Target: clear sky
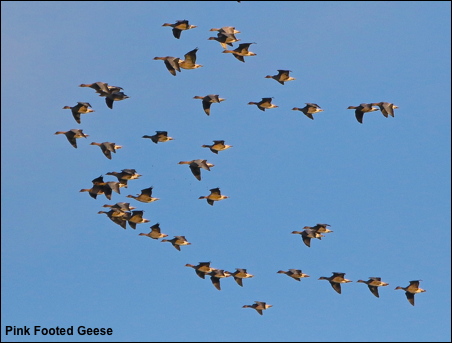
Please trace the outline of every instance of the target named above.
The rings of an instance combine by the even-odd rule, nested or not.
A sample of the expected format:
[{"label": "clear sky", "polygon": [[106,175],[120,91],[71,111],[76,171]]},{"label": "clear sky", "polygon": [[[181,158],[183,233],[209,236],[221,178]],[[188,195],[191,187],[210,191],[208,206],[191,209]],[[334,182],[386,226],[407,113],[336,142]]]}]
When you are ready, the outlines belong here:
[{"label": "clear sky", "polygon": [[[159,2],[44,2],[2,1],[1,62],[2,222],[2,281],[1,341],[450,341],[450,326],[451,138],[450,2],[271,2],[265,1]],[[102,194],[96,200],[78,190],[91,187],[91,180],[102,174],[107,181],[117,181],[106,173],[132,167],[143,176],[107,200]],[[206,261],[218,269],[246,268],[254,276],[239,287],[232,278],[221,280],[222,291],[215,290],[208,276],[204,281],[184,265]],[[112,336],[33,336],[6,336],[6,326],[56,328],[113,328]],[[150,222],[125,230],[97,212],[120,201],[130,201]],[[255,43],[249,49],[257,54],[241,62],[223,51],[210,29],[235,25],[241,43]],[[180,56],[197,47],[198,70],[183,70],[173,77],[155,56]],[[77,85],[100,81],[122,87],[130,99],[116,102],[111,110],[93,90]],[[383,101],[396,103],[395,117],[384,118],[380,111],[366,114],[361,125],[347,106]],[[191,244],[178,251],[169,244],[139,236],[157,222],[168,236],[185,235]],[[292,231],[326,222],[334,232],[306,247]],[[198,181],[181,161],[204,159],[216,165]],[[334,272],[345,272],[352,283],[344,284],[340,296],[321,278]],[[423,280],[419,286],[428,291],[415,296],[416,306],[411,306],[398,286],[407,286],[411,280]],[[79,125],[65,107],[81,101],[90,103],[96,112],[83,115]],[[365,285],[354,281],[378,276],[390,286],[380,288],[380,299],[373,296]],[[182,32],[181,39],[174,39],[170,28],[161,25],[185,19],[198,28]],[[152,185],[158,201],[146,204],[126,197]],[[92,142],[110,141],[123,146],[109,161]],[[81,128],[90,137],[78,139],[75,150],[64,137],[54,132]],[[210,206],[198,198],[217,186],[229,198]],[[226,100],[212,106],[208,117],[196,95],[217,94]],[[276,74],[278,69],[290,69],[295,80],[282,85],[264,76]],[[316,103],[324,110],[311,120],[292,107],[303,107],[307,103]],[[220,139],[234,147],[216,155],[201,146]],[[265,97],[280,107],[263,112],[247,103]],[[174,141],[156,144],[143,137],[165,129]],[[296,268],[312,276],[298,282],[276,271]],[[262,300],[273,306],[262,315],[241,306]]]}]

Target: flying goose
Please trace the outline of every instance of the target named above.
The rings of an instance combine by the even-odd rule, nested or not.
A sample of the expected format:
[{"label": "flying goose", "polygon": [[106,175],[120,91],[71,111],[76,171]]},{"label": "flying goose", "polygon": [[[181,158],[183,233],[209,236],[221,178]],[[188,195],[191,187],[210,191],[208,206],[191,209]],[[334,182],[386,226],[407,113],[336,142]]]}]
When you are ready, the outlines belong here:
[{"label": "flying goose", "polygon": [[75,148],[77,148],[77,145],[76,138],[80,138],[84,137],[85,138],[89,136],[90,135],[84,134],[82,129],[72,129],[68,131],[59,131],[55,132],[55,135],[62,134],[64,134],[71,145]]}]

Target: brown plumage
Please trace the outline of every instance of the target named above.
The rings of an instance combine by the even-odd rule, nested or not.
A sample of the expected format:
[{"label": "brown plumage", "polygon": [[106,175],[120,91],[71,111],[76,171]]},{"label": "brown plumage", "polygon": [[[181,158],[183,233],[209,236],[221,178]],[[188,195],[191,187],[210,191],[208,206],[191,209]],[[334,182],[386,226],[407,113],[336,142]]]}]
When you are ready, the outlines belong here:
[{"label": "brown plumage", "polygon": [[255,56],[257,55],[253,52],[251,52],[248,50],[250,45],[256,43],[241,43],[236,49],[232,50],[224,50],[223,53],[232,53],[236,59],[237,59],[242,62],[245,62],[244,57],[245,56]]},{"label": "brown plumage", "polygon": [[104,97],[111,93],[119,92],[124,89],[121,87],[108,85],[108,83],[100,82],[94,82],[96,83],[86,84],[82,84],[78,86],[81,87],[88,87],[93,89],[100,95],[98,96]]},{"label": "brown plumage", "polygon": [[265,111],[266,109],[277,108],[278,106],[271,103],[272,101],[272,97],[269,97],[265,98],[261,98],[263,99],[259,102],[249,102],[248,105],[257,105],[257,106],[260,110]]},{"label": "brown plumage", "polygon": [[220,279],[223,278],[230,277],[231,275],[231,273],[227,271],[220,269],[215,269],[209,273],[206,274],[211,276],[210,277],[212,283],[215,287],[216,289],[221,290]]},{"label": "brown plumage", "polygon": [[82,129],[72,129],[68,131],[59,131],[55,132],[55,135],[62,134],[64,134],[71,145],[75,148],[77,148],[77,145],[76,138],[85,138],[89,136],[90,135],[84,134]]},{"label": "brown plumage", "polygon": [[195,159],[197,160],[185,161],[181,161],[177,164],[188,164],[191,171],[195,178],[200,181],[201,179],[201,168],[210,171],[210,168],[214,167],[214,165],[210,163],[205,160],[199,159]]},{"label": "brown plumage", "polygon": [[298,269],[290,269],[287,271],[280,270],[276,273],[281,273],[285,274],[290,277],[294,279],[294,280],[301,281],[301,278],[310,277],[309,275],[303,273],[302,270]]},{"label": "brown plumage", "polygon": [[316,113],[323,111],[323,109],[321,109],[319,105],[312,103],[306,103],[306,106],[302,108],[295,107],[291,110],[297,110],[302,112],[309,118],[313,120],[314,119],[313,114]]},{"label": "brown plumage", "polygon": [[154,57],[154,60],[163,60],[166,67],[169,72],[174,76],[176,76],[176,71],[180,72],[179,58],[174,57],[170,56],[165,56],[167,57]]},{"label": "brown plumage", "polygon": [[138,235],[142,236],[146,236],[150,238],[155,239],[163,238],[168,236],[167,234],[161,233],[161,230],[158,222],[150,227],[151,231],[148,233],[141,233]]},{"label": "brown plumage", "polygon": [[215,270],[216,268],[209,267],[211,262],[199,262],[199,264],[197,265],[188,264],[188,263],[184,266],[194,268],[196,273],[200,278],[205,279],[205,275]]},{"label": "brown plumage", "polygon": [[278,70],[277,69],[278,73],[277,75],[268,75],[264,77],[267,78],[271,78],[275,80],[279,83],[283,85],[284,85],[284,82],[295,80],[296,79],[290,76],[289,77],[290,70]]},{"label": "brown plumage", "polygon": [[256,310],[260,315],[263,315],[263,310],[265,310],[273,306],[265,303],[267,302],[255,301],[255,303],[251,305],[243,305],[242,308],[252,308]]},{"label": "brown plumage", "polygon": [[146,203],[147,203],[153,202],[161,199],[153,197],[152,198],[152,193],[153,187],[148,187],[150,188],[143,189],[141,190],[141,194],[140,194],[136,196],[131,195],[127,195],[128,198],[132,198],[138,201]]},{"label": "brown plumage", "polygon": [[210,108],[212,103],[219,103],[226,100],[227,99],[221,98],[220,99],[219,95],[211,94],[210,95],[202,96],[195,96],[192,98],[197,99],[202,99],[202,105],[204,110],[207,115],[210,115]]},{"label": "brown plumage", "polygon": [[382,282],[380,277],[369,277],[369,280],[366,281],[362,280],[355,281],[358,283],[363,283],[367,284],[368,287],[371,292],[375,297],[379,298],[378,287],[383,286],[387,286],[390,284],[383,282]]},{"label": "brown plumage", "polygon": [[236,38],[235,34],[241,32],[230,26],[228,27],[223,27],[219,29],[215,28],[213,28],[209,31],[218,31],[217,36],[218,37],[209,37],[208,40],[215,40],[219,42],[223,48],[223,49],[227,49],[227,45],[233,47],[232,43],[236,42],[241,40]]},{"label": "brown plumage", "polygon": [[74,118],[78,124],[81,124],[81,114],[90,113],[95,111],[91,109],[91,105],[89,103],[85,102],[78,102],[77,105],[76,105],[72,107],[68,106],[64,106],[63,109],[71,109],[72,114]]},{"label": "brown plumage", "polygon": [[204,66],[197,64],[196,63],[196,58],[197,58],[196,54],[199,49],[195,48],[184,55],[185,60],[181,60],[179,59],[178,61],[180,68],[187,69],[196,69]]},{"label": "brown plumage", "polygon": [[359,123],[363,124],[363,119],[364,113],[372,112],[374,111],[378,111],[378,109],[373,107],[371,103],[367,104],[368,103],[362,103],[358,106],[350,106],[346,109],[355,109],[355,116]]},{"label": "brown plumage", "polygon": [[208,204],[213,206],[214,205],[214,201],[218,201],[229,198],[228,196],[223,195],[222,196],[219,188],[212,188],[214,189],[210,189],[211,194],[207,196],[200,196],[199,199],[206,199]]},{"label": "brown plumage", "polygon": [[209,148],[213,153],[218,154],[219,151],[222,151],[228,149],[232,147],[232,145],[226,145],[224,144],[224,140],[213,140],[214,144],[210,145],[202,145],[203,148]]},{"label": "brown plumage", "polygon": [[176,39],[180,39],[181,33],[182,31],[192,29],[198,27],[195,25],[190,25],[188,20],[177,20],[176,23],[173,24],[169,23],[165,23],[161,26],[168,26],[172,27],[172,31],[173,35]]},{"label": "brown plumage", "polygon": [[169,240],[168,239],[164,239],[160,242],[170,242],[176,249],[180,251],[181,250],[180,246],[185,245],[191,245],[191,243],[186,240],[185,236],[174,236],[174,238]]},{"label": "brown plumage", "polygon": [[321,237],[326,237],[317,231],[319,230],[313,227],[305,226],[302,231],[293,231],[292,234],[300,234],[303,241],[306,246],[310,247],[312,237],[321,240]]},{"label": "brown plumage", "polygon": [[116,143],[106,142],[101,143],[93,142],[89,145],[96,145],[100,147],[103,153],[107,158],[111,160],[112,157],[111,152],[116,153],[116,150],[122,148],[122,146],[118,145],[114,144]]},{"label": "brown plumage", "polygon": [[242,268],[236,268],[236,271],[232,273],[230,273],[234,278],[234,279],[239,286],[243,287],[243,281],[241,281],[245,278],[251,278],[255,276],[253,275],[248,273],[246,269]]},{"label": "brown plumage", "polygon": [[410,283],[407,287],[403,287],[399,286],[394,289],[396,290],[400,289],[405,290],[405,294],[408,300],[413,307],[415,304],[414,295],[418,293],[426,292],[426,290],[420,288],[419,286],[419,282],[423,280],[412,280],[414,281],[410,281]]},{"label": "brown plumage", "polygon": [[399,107],[393,104],[394,103],[383,102],[379,102],[378,103],[374,103],[370,104],[373,106],[377,106],[381,109],[380,110],[385,117],[388,117],[388,115],[394,117],[394,109],[398,108]]},{"label": "brown plumage", "polygon": [[151,139],[154,143],[165,142],[175,139],[173,138],[168,136],[168,135],[167,131],[156,131],[156,134],[154,135],[145,135],[141,137],[143,138],[147,138]]},{"label": "brown plumage", "polygon": [[332,287],[337,293],[341,294],[341,283],[348,283],[353,281],[346,279],[345,278],[345,273],[341,273],[333,272],[333,275],[329,277],[321,277],[317,280],[328,280],[330,283]]}]

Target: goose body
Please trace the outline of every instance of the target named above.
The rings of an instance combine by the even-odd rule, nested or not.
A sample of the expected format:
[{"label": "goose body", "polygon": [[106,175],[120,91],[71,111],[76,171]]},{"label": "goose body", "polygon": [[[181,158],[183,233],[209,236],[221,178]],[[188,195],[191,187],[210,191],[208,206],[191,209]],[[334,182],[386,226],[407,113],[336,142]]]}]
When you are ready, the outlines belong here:
[{"label": "goose body", "polygon": [[362,103],[358,106],[350,106],[346,109],[355,109],[355,116],[358,122],[362,124],[363,123],[363,119],[364,113],[372,112],[374,111],[378,111],[378,109],[371,106],[374,104],[370,103]]},{"label": "goose body", "polygon": [[92,108],[91,110],[91,106],[89,103],[85,102],[78,102],[77,105],[73,106],[74,107],[68,106],[64,106],[63,109],[70,109],[74,118],[78,124],[81,124],[81,114],[83,114],[95,112]]},{"label": "goose body", "polygon": [[246,308],[252,308],[256,310],[260,315],[263,315],[263,310],[265,310],[273,306],[274,305],[270,305],[265,302],[257,301],[255,301],[255,303],[251,305],[244,305],[241,307]]},{"label": "goose body", "polygon": [[213,153],[218,154],[219,151],[222,151],[228,149],[232,147],[232,145],[227,145],[223,143],[226,141],[222,140],[214,140],[212,145],[202,145],[203,148],[209,148]]},{"label": "goose body", "polygon": [[209,266],[211,262],[199,262],[199,264],[197,265],[188,264],[188,263],[184,266],[194,268],[196,273],[200,278],[205,279],[205,275],[210,273],[214,271],[216,269]]},{"label": "goose body", "polygon": [[195,96],[192,98],[197,99],[201,99],[202,101],[203,108],[206,114],[209,115],[210,115],[210,108],[212,103],[219,103],[226,100],[226,99],[218,97],[220,96],[215,94],[209,94],[211,95],[201,96]]},{"label": "goose body", "polygon": [[168,136],[168,132],[166,131],[156,131],[156,134],[151,136],[152,135],[145,135],[141,137],[144,138],[148,138],[150,139],[156,144],[160,142],[165,142],[175,139],[173,138]]},{"label": "goose body", "polygon": [[201,168],[210,171],[210,167],[211,168],[215,166],[211,163],[207,162],[207,160],[197,159],[196,160],[186,161],[181,161],[177,164],[188,164],[191,171],[195,178],[200,181],[201,179]]},{"label": "goose body", "polygon": [[257,55],[253,52],[250,52],[249,50],[249,46],[255,43],[241,43],[236,49],[232,50],[223,50],[223,53],[232,53],[235,58],[242,62],[245,62],[244,57],[245,56],[255,56]]},{"label": "goose body", "polygon": [[158,222],[150,227],[151,229],[152,230],[148,233],[140,233],[139,236],[146,236],[153,239],[158,239],[163,238],[168,236],[167,234],[161,233],[161,230]]},{"label": "goose body", "polygon": [[368,287],[371,292],[375,297],[379,298],[378,286],[379,287],[384,286],[388,286],[389,284],[382,281],[380,277],[369,277],[369,280],[366,281],[362,280],[358,280],[355,282],[359,283],[363,283],[367,284]]},{"label": "goose body", "polygon": [[266,78],[270,78],[275,80],[279,83],[283,85],[284,85],[284,82],[295,80],[296,79],[290,76],[289,75],[291,71],[289,70],[277,70],[278,72],[278,74],[274,75],[268,75],[264,77]]},{"label": "goose body", "polygon": [[103,153],[107,158],[111,160],[112,157],[111,152],[116,153],[116,149],[121,149],[123,147],[114,143],[108,142],[99,143],[95,142],[93,142],[89,145],[96,145],[100,147]]},{"label": "goose body", "polygon": [[341,283],[348,283],[353,281],[346,279],[345,278],[345,273],[341,273],[333,272],[333,275],[329,277],[321,277],[317,280],[328,280],[330,283],[332,287],[337,293],[341,294]]},{"label": "goose body", "polygon": [[313,114],[324,111],[321,109],[319,105],[312,103],[306,103],[306,106],[302,108],[295,107],[291,110],[297,110],[302,112],[309,118],[313,120],[314,119]]},{"label": "goose body", "polygon": [[197,64],[196,63],[196,54],[199,49],[195,48],[184,55],[185,60],[181,60],[179,59],[178,61],[180,68],[187,69],[196,69],[204,66]]},{"label": "goose body", "polygon": [[285,274],[290,277],[294,279],[294,280],[301,281],[301,278],[310,277],[309,275],[303,273],[302,270],[298,269],[290,269],[287,271],[279,270],[277,273]]},{"label": "goose body", "polygon": [[413,306],[415,305],[414,296],[414,295],[419,293],[426,292],[426,290],[420,288],[419,285],[421,280],[412,280],[414,281],[410,281],[410,283],[407,287],[403,287],[399,286],[394,289],[396,290],[401,289],[405,291],[405,294],[409,303]]},{"label": "goose body", "polygon": [[165,23],[161,26],[167,26],[172,27],[172,31],[173,35],[176,39],[180,39],[181,33],[183,31],[195,28],[198,26],[194,25],[190,25],[188,20],[177,20],[176,23],[170,24],[172,23]]},{"label": "goose body", "polygon": [[272,102],[272,98],[270,97],[266,98],[261,98],[263,99],[259,102],[249,102],[248,105],[257,105],[257,106],[260,110],[265,111],[266,109],[277,108],[278,106],[271,103]]},{"label": "goose body", "polygon": [[172,239],[164,239],[160,242],[169,242],[179,251],[181,250],[180,246],[189,245],[191,245],[191,243],[186,240],[185,236],[174,236],[174,238]]},{"label": "goose body", "polygon": [[180,72],[179,58],[174,57],[170,56],[165,56],[167,57],[154,57],[154,60],[163,60],[166,67],[169,72],[174,76],[176,76],[176,71]]},{"label": "goose body", "polygon": [[79,138],[86,138],[90,135],[84,134],[82,129],[72,129],[68,131],[59,131],[55,132],[55,135],[62,134],[64,134],[71,145],[75,148],[77,148],[77,144],[76,139]]},{"label": "goose body", "polygon": [[214,205],[214,201],[218,201],[229,198],[228,196],[222,195],[219,188],[212,188],[214,189],[210,189],[211,194],[207,196],[200,196],[199,199],[206,199],[209,205]]},{"label": "goose body", "polygon": [[128,198],[132,198],[138,201],[146,203],[148,203],[153,202],[161,199],[153,197],[152,198],[152,193],[153,187],[148,187],[150,188],[143,189],[141,190],[141,194],[136,195],[138,196],[131,195],[127,195]]}]

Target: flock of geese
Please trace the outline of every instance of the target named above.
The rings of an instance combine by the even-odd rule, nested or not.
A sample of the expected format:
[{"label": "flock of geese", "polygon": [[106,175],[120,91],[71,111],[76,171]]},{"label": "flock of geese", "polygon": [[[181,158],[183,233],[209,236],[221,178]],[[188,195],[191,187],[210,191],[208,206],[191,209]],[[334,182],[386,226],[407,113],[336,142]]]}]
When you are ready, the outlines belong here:
[{"label": "flock of geese", "polygon": [[[142,176],[134,169],[124,169],[119,172],[115,171],[105,173],[115,177],[118,181],[104,181],[103,175],[93,179],[91,188],[81,189],[80,192],[88,192],[91,197],[96,199],[98,195],[104,195],[110,201],[113,192],[120,194],[120,188],[128,188],[128,181],[137,179]],[[98,214],[106,214],[111,221],[125,229],[129,226],[135,230],[137,225],[151,222],[143,216],[145,211],[137,209],[128,202],[118,202],[114,205],[106,204],[102,206],[109,211],[99,211]],[[243,279],[255,277],[243,268],[236,268],[235,273],[211,267],[209,262],[200,262],[196,265],[186,263],[186,266],[195,269],[196,275],[203,279],[208,276],[216,289],[221,290],[220,279],[232,276],[238,285],[243,287]],[[218,36],[207,38],[219,42],[223,49],[222,53],[230,53],[241,62],[245,62],[244,57],[257,56],[248,49],[252,43],[241,43],[234,51],[226,48],[241,40],[235,36],[241,32],[231,26],[219,28],[213,28],[209,31],[216,31]],[[196,69],[203,66],[196,63],[196,55],[198,47],[185,54],[184,59],[171,56],[157,57],[153,60],[163,60],[168,71],[174,76],[183,69]],[[92,88],[100,97],[104,97],[107,107],[113,109],[114,101],[121,101],[129,98],[123,91],[122,87],[112,86],[104,82],[95,82],[88,84],[82,84],[78,86]],[[363,122],[364,113],[380,110],[385,117],[394,116],[394,109],[399,107],[390,102],[379,102],[375,103],[363,103],[358,106],[349,106],[348,109],[354,109],[356,118],[359,123]],[[161,242],[170,242],[179,252],[182,246],[190,245],[185,236],[179,235],[167,240],[168,235],[161,232],[160,223],[151,225],[149,233],[139,233],[139,236],[145,236],[155,240],[161,239]],[[307,247],[311,247],[311,239],[321,239],[328,233],[333,232],[328,224],[317,224],[311,227],[306,226],[300,231],[293,231],[292,234],[299,234],[303,242]],[[180,161],[179,164],[187,164],[191,172],[197,180],[201,181],[201,169],[209,171],[215,166],[204,159],[196,159],[189,161]],[[81,125],[81,115],[94,112],[89,102],[79,102],[74,106],[64,106],[63,109],[70,109],[76,122]],[[341,284],[353,282],[345,278],[345,273],[334,272],[330,277],[321,276],[318,280],[327,280],[335,291],[341,295]],[[172,24],[166,22],[162,26],[172,27],[172,32],[175,39],[180,39],[183,31],[198,27],[190,24],[188,20],[179,20]],[[403,289],[410,304],[414,306],[414,295],[426,291],[418,286],[421,280],[414,280],[406,287],[397,286],[396,290]],[[203,96],[194,96],[194,99],[201,99],[204,112],[210,116],[211,105],[226,100],[214,94]],[[390,285],[377,277],[369,277],[367,281],[363,280],[355,281],[359,283],[365,283],[374,297],[379,297],[378,287]],[[112,154],[123,147],[112,142],[93,142],[89,144],[99,146],[106,159],[112,159]],[[133,195],[127,195],[127,197],[143,203],[151,203],[160,199],[152,196],[153,186],[141,190],[141,194]],[[76,139],[89,137],[80,129],[72,129],[67,131],[58,131],[54,134],[64,134],[71,145],[77,149]],[[215,202],[227,199],[228,196],[221,194],[220,188],[212,188],[209,195],[200,196],[199,199],[206,199],[207,203],[213,206]],[[316,103],[306,103],[305,107],[301,108],[295,107],[291,110],[299,110],[310,119],[314,119],[313,114],[324,111]],[[286,82],[295,80],[290,74],[290,70],[280,69],[276,75],[268,75],[264,77],[273,79],[282,85]],[[233,146],[225,144],[225,140],[214,140],[212,144],[201,145],[216,154]],[[173,140],[166,131],[156,131],[156,135],[145,135],[141,138],[151,139],[156,144]],[[257,102],[249,102],[248,105],[255,105],[262,111],[279,107],[272,103],[272,98],[267,97]],[[285,274],[297,281],[311,276],[304,273],[299,269],[290,269],[286,271],[280,270],[276,273]],[[253,308],[262,316],[263,311],[273,306],[261,301],[256,301],[251,305],[243,305],[243,308]]]}]

